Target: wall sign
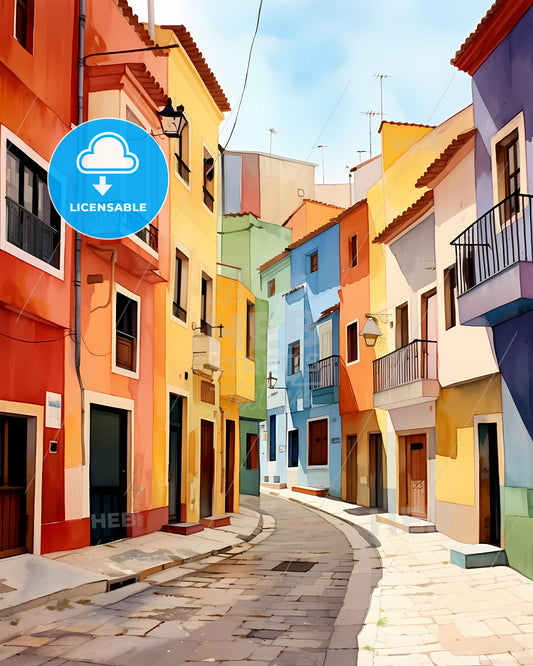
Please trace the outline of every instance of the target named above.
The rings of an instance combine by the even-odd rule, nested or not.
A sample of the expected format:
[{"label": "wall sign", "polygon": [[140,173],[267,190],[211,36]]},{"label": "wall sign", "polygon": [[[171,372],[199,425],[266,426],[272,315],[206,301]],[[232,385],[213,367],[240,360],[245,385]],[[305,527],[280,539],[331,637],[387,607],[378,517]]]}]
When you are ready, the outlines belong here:
[{"label": "wall sign", "polygon": [[45,417],[45,427],[59,429],[61,428],[61,414],[62,398],[61,394],[46,392]]}]

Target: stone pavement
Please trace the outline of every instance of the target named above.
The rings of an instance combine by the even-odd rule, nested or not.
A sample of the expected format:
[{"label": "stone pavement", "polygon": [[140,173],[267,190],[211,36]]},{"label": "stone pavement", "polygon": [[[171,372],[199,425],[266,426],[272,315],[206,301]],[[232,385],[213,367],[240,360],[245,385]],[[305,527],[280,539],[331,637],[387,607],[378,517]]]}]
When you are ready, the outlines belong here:
[{"label": "stone pavement", "polygon": [[320,498],[284,490],[263,491],[313,507],[373,533],[383,564],[382,577],[372,595],[370,608],[358,637],[359,641],[358,665],[391,666],[432,664],[442,666],[533,664],[533,582],[508,567],[499,567],[465,570],[450,563],[450,549],[459,546],[457,542],[440,533],[410,534],[392,526],[377,522],[374,515],[364,515],[361,507],[329,498]]},{"label": "stone pavement", "polygon": [[[75,594],[85,596],[105,591],[112,584],[125,579],[141,580],[150,574],[224,551],[236,545],[240,545],[261,529],[261,514],[249,508],[241,507],[241,514],[231,514],[231,524],[214,529],[205,529],[197,534],[185,536],[159,532],[105,544],[49,554],[42,557],[28,554],[0,560],[0,614],[59,598],[69,597]],[[249,502],[257,498],[245,498]]]},{"label": "stone pavement", "polygon": [[[222,554],[156,573],[139,583],[90,598],[63,600],[19,613],[0,621],[0,659],[8,666],[58,666],[94,664],[114,666],[177,666],[181,664],[213,664],[259,666],[342,666],[356,663],[357,634],[367,610],[372,580],[379,576],[380,560],[376,552],[357,531],[336,518],[277,498],[261,497],[261,509],[274,516],[263,515],[264,530],[247,543],[243,543]],[[354,569],[354,547],[360,553]]]}]

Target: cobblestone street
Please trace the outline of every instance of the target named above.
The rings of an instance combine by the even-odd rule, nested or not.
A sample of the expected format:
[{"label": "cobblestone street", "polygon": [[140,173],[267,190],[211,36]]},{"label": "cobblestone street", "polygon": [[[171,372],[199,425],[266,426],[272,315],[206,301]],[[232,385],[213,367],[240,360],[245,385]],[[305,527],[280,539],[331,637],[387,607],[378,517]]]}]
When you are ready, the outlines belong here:
[{"label": "cobblestone street", "polygon": [[363,556],[358,566],[370,567],[370,557],[376,554],[355,530],[350,544],[343,533],[322,516],[304,507],[273,497],[261,497],[261,509],[275,518],[264,515],[266,528],[253,545],[237,546],[225,554],[182,567],[165,570],[136,585],[92,598],[53,603],[4,618],[0,624],[1,639],[0,658],[11,666],[94,664],[139,666],[153,663],[159,666],[208,663],[303,666],[356,664],[357,629],[353,625],[362,623],[369,601],[370,577],[363,572],[360,585],[361,599],[350,608],[350,620],[334,627],[345,599],[354,563],[353,539],[360,540]]}]

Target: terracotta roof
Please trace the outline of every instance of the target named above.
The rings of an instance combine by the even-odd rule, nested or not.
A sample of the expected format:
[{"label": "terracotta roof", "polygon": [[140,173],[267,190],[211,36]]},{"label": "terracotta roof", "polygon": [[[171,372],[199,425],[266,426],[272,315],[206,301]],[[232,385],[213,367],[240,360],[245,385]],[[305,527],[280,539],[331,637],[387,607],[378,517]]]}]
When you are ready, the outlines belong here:
[{"label": "terracotta roof", "polygon": [[373,239],[373,243],[379,243],[388,242],[393,239],[403,231],[409,227],[411,223],[419,218],[433,206],[434,201],[433,190],[429,190],[421,197],[401,214],[394,219],[384,230]]},{"label": "terracotta roof", "polygon": [[288,250],[284,250],[284,251],[274,257],[260,266],[257,270],[262,271],[272,266],[285,257],[290,255],[290,252]]},{"label": "terracotta roof", "polygon": [[313,231],[309,233],[305,236],[290,244],[287,249],[291,250],[295,249],[323,232],[337,224],[336,218],[333,218],[325,224]]},{"label": "terracotta roof", "polygon": [[339,210],[343,210],[343,207],[332,204],[330,204],[315,200],[311,199],[303,199],[303,201],[289,216],[282,224],[282,226],[286,226],[286,225],[297,212],[307,203],[312,203],[321,205],[327,207],[333,208]]},{"label": "terracotta roof", "polygon": [[222,112],[232,110],[226,96],[212,71],[207,64],[202,54],[184,25],[162,25],[162,29],[168,29],[173,31],[195,67],[214,101]]},{"label": "terracotta roof", "polygon": [[358,202],[357,202],[348,208],[344,210],[337,216],[332,220],[339,222],[349,215],[353,212],[367,204],[367,200],[366,198]]},{"label": "terracotta roof", "polygon": [[[118,8],[145,44],[149,47],[156,45],[150,37],[149,33],[144,24],[139,21],[138,16],[134,13],[126,0],[114,0],[114,1]],[[162,52],[154,51],[155,54],[161,56],[166,55],[166,52]]]},{"label": "terracotta roof", "polygon": [[401,122],[389,121],[383,120],[380,125],[379,130],[378,128],[378,133],[380,133],[384,124],[403,126],[418,127],[424,128],[435,129],[436,125],[428,125],[417,123]]},{"label": "terracotta roof", "polygon": [[340,303],[336,303],[336,304],[328,308],[322,312],[317,320],[318,321],[319,321],[325,318],[334,312],[340,310]]},{"label": "terracotta roof", "polygon": [[459,135],[454,139],[434,162],[430,165],[422,176],[418,180],[415,185],[417,188],[426,187],[439,175],[442,173],[450,161],[460,150],[464,146],[477,134],[476,128]]},{"label": "terracotta roof", "polygon": [[525,13],[533,4],[533,0],[496,0],[476,28],[467,38],[450,62],[459,69],[473,75],[492,51],[496,48]]},{"label": "terracotta roof", "polygon": [[222,216],[225,217],[247,217],[251,215],[252,216],[256,219],[259,220],[254,213],[250,212],[239,212],[237,213],[226,213]]}]

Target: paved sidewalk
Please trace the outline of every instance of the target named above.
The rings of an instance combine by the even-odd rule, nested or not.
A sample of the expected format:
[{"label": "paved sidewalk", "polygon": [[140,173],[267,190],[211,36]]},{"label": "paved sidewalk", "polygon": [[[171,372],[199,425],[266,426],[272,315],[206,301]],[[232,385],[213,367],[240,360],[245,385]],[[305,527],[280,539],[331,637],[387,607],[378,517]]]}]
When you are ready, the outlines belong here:
[{"label": "paved sidewalk", "polygon": [[196,534],[185,536],[159,532],[97,546],[93,546],[41,556],[28,554],[0,560],[0,616],[43,603],[50,600],[97,594],[107,590],[126,580],[136,582],[156,573],[183,564],[224,552],[247,541],[261,530],[263,522],[262,516],[252,509],[241,506],[240,514],[230,514],[232,524],[214,529],[207,528]]},{"label": "paved sidewalk", "polygon": [[286,490],[263,490],[268,494],[286,498],[320,510],[370,532],[383,562],[382,576],[372,595],[370,607],[358,637],[358,666],[414,666],[423,665],[448,666],[533,664],[533,582],[508,567],[498,567],[466,570],[450,563],[450,549],[461,544],[440,533],[411,534],[392,526],[377,522],[374,515],[354,515],[354,511],[361,513],[361,507],[334,499],[315,497]]}]

